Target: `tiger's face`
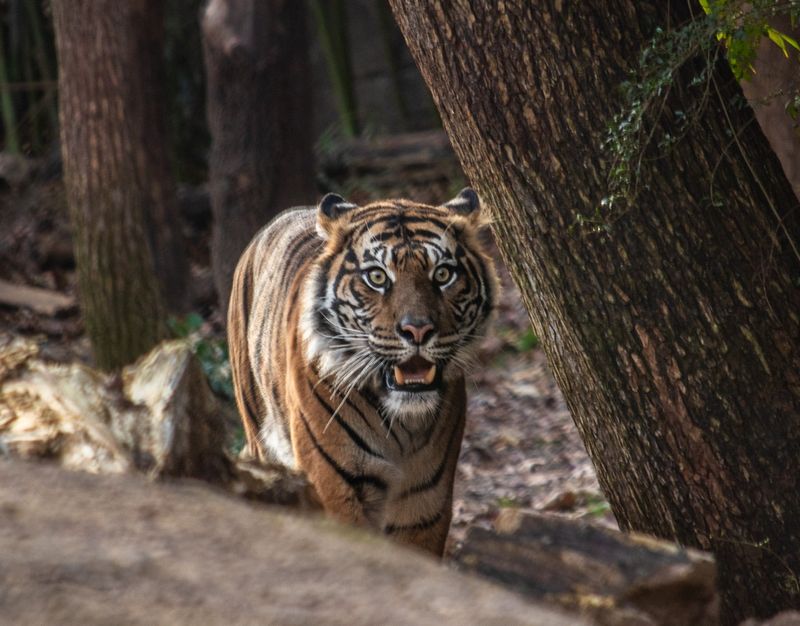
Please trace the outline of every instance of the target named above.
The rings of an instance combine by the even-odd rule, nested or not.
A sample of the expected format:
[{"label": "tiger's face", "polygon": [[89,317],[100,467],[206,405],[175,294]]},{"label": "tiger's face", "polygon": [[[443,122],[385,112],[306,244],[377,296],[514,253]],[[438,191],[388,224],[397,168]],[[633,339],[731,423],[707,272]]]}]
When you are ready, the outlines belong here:
[{"label": "tiger's face", "polygon": [[321,377],[331,380],[334,388],[345,396],[354,389],[372,391],[390,417],[410,420],[433,414],[439,407],[446,384],[463,376],[492,311],[498,287],[492,262],[483,252],[477,236],[481,225],[477,193],[466,188],[457,198],[440,207],[415,204],[405,201],[384,201],[362,207],[347,203],[339,196],[328,194],[319,205],[317,225],[320,235],[326,239],[326,249],[307,280],[303,300],[302,328],[307,359],[318,366]]}]

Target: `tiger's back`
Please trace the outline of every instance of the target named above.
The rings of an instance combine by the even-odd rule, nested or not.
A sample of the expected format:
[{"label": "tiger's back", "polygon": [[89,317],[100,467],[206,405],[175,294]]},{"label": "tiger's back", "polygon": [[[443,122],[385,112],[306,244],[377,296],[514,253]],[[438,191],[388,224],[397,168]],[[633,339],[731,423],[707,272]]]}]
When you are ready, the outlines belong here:
[{"label": "tiger's back", "polygon": [[[292,450],[287,415],[286,387],[282,380],[286,371],[286,322],[298,287],[296,279],[311,262],[323,244],[315,231],[315,207],[301,207],[283,212],[257,233],[238,262],[233,282],[228,319],[229,353],[236,400],[245,430],[247,448],[250,456],[290,467],[296,466]],[[259,443],[262,434],[266,439]]]},{"label": "tiger's back", "polygon": [[373,527],[399,540],[441,554],[451,519],[452,485],[464,427],[466,399],[463,369],[491,310],[497,283],[490,260],[483,254],[475,237],[477,196],[468,189],[448,206],[433,207],[401,201],[385,201],[358,208],[331,194],[315,209],[295,209],[280,215],[254,238],[237,266],[229,311],[229,343],[236,398],[245,426],[248,450],[253,455],[305,471],[328,513],[339,520]]}]

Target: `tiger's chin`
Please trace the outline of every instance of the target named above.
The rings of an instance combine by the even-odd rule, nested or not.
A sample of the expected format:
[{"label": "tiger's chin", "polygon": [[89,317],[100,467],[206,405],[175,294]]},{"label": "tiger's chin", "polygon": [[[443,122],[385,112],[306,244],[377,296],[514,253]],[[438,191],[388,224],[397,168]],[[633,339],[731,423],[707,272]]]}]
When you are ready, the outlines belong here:
[{"label": "tiger's chin", "polygon": [[382,401],[383,408],[390,418],[396,420],[413,429],[416,426],[425,423],[438,412],[441,406],[442,395],[440,390],[416,391],[402,391],[389,389]]}]

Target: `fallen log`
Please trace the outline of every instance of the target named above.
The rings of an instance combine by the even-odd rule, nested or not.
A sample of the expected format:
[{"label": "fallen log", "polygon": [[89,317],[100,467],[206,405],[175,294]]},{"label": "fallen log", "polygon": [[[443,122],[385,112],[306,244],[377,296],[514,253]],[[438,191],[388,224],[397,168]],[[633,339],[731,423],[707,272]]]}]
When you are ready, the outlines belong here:
[{"label": "fallen log", "polygon": [[32,340],[6,335],[0,337],[0,453],[27,459],[49,459],[67,468],[98,473],[142,472],[152,478],[191,477],[215,483],[249,499],[310,509],[320,508],[317,498],[305,477],[282,467],[259,465],[232,458],[227,449],[228,435],[220,407],[187,343],[183,341],[164,342],[118,375],[108,375],[79,363],[53,364],[39,358],[37,344]]},{"label": "fallen log", "polygon": [[56,291],[16,284],[0,279],[0,304],[17,308],[24,307],[41,314],[51,316],[71,310],[77,306],[74,298]]},{"label": "fallen log", "polygon": [[621,615],[626,615],[630,624],[656,624],[660,626],[712,626],[718,623],[714,563],[710,556],[697,551],[680,548],[674,544],[642,535],[628,534],[578,520],[511,509],[505,509],[497,520],[493,531],[475,527],[468,530],[462,549],[456,556],[460,569],[483,576],[537,599],[556,602],[565,607],[582,610],[601,624],[618,624]]},{"label": "fallen log", "polygon": [[373,138],[356,138],[341,142],[326,152],[322,159],[322,168],[326,171],[334,171],[338,169],[345,169],[355,174],[375,173],[381,171],[396,171],[402,169],[416,169],[424,166],[428,167],[439,164],[448,165],[457,164],[457,160],[447,137],[443,131],[423,131],[412,133],[385,136]]},{"label": "fallen log", "polygon": [[224,454],[224,429],[217,404],[188,345],[181,341],[165,342],[118,375],[108,375],[78,363],[65,365],[48,363],[37,358],[38,348],[34,342],[23,338],[6,337],[0,344],[0,446],[19,457],[47,457],[69,468],[108,473],[118,473],[135,469],[154,476],[186,476],[223,481],[230,475],[229,461]]},{"label": "fallen log", "polygon": [[[367,139],[359,138],[342,141],[322,151],[318,158],[323,181],[334,188],[346,187],[365,200],[379,196],[390,196],[407,195],[407,188],[414,188],[416,201],[434,202],[443,200],[456,184],[463,184],[463,174],[447,137],[443,131],[426,131],[399,135],[391,135]],[[433,187],[421,196],[419,187]]]}]

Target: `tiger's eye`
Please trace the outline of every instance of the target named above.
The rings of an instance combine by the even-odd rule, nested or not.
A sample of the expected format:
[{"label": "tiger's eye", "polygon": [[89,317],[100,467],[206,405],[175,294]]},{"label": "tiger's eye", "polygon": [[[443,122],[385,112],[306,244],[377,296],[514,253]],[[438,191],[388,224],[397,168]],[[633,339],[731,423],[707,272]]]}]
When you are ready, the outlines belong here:
[{"label": "tiger's eye", "polygon": [[387,281],[387,277],[385,272],[379,268],[373,268],[367,271],[367,279],[370,284],[375,287],[380,287],[384,286]]},{"label": "tiger's eye", "polygon": [[433,277],[434,280],[437,284],[442,285],[448,282],[452,276],[453,272],[450,267],[444,266],[439,266],[435,271]]}]

